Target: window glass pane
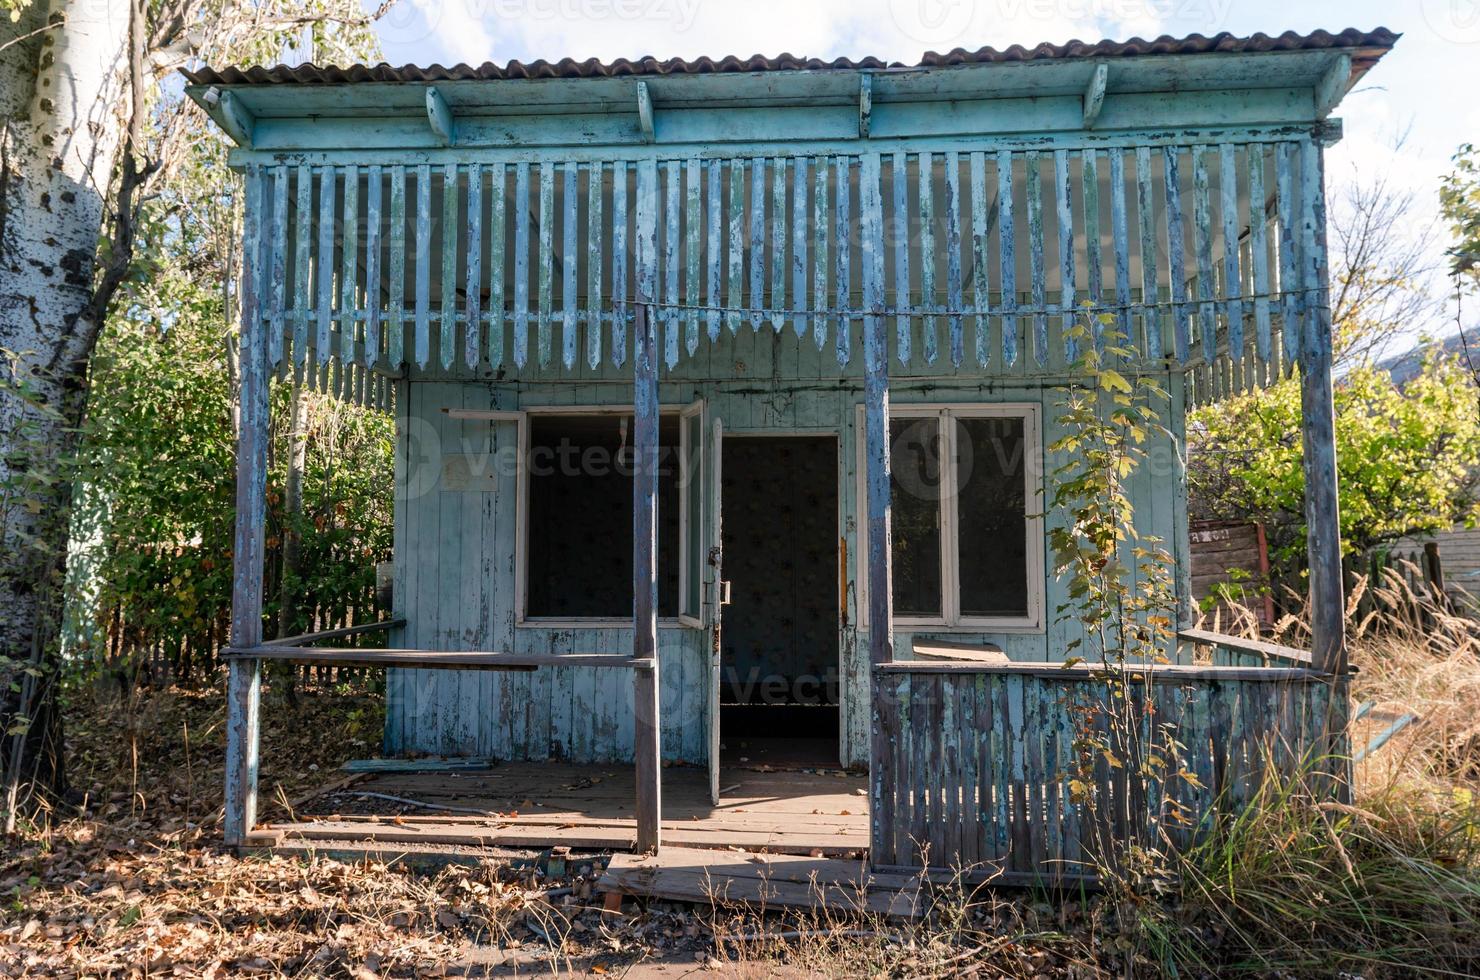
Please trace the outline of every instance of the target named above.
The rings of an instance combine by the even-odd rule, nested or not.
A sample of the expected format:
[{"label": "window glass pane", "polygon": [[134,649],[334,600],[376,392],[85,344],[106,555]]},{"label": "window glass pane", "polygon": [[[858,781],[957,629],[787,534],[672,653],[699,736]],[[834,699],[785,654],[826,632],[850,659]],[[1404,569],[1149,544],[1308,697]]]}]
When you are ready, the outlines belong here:
[{"label": "window glass pane", "polygon": [[893,608],[896,615],[915,616],[938,616],[942,614],[941,561],[941,454],[938,418],[898,418],[890,424],[890,446],[892,513]]},{"label": "window glass pane", "polygon": [[[530,432],[527,561],[527,615],[534,617],[591,617],[625,620],[633,615],[632,576],[632,531],[633,515],[631,417],[612,414],[580,416],[531,415]],[[677,474],[678,417],[665,415],[660,421],[658,574],[659,615],[672,617],[676,613],[678,585],[679,492]]]},{"label": "window glass pane", "polygon": [[696,412],[683,418],[687,448],[681,475],[683,500],[687,525],[686,557],[687,571],[686,589],[682,601],[682,613],[696,617],[700,614],[701,589],[707,567],[705,551],[706,531],[702,524],[704,489],[702,468],[703,412]]},{"label": "window glass pane", "polygon": [[1028,610],[1027,552],[1026,548],[1025,429],[1023,418],[957,418],[956,423],[957,532],[959,553],[961,615],[968,617],[1027,616]]}]

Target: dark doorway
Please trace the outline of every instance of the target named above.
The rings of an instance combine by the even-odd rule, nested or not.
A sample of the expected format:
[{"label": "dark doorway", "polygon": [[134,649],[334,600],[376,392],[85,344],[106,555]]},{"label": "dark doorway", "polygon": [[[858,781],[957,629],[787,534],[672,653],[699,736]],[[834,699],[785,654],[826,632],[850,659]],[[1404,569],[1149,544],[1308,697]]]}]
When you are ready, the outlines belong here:
[{"label": "dark doorway", "polygon": [[838,592],[838,442],[832,436],[724,437],[722,498],[724,574],[731,583],[731,603],[723,612],[721,677],[721,740],[726,763],[745,765],[836,765],[839,757]]}]

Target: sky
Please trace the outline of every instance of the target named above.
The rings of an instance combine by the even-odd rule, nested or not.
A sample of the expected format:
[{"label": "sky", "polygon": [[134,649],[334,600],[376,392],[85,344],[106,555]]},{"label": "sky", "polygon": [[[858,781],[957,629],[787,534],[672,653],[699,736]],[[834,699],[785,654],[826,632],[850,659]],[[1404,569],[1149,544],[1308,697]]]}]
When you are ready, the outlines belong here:
[{"label": "sky", "polygon": [[[403,0],[377,27],[387,62],[419,64],[574,58],[687,57],[789,53],[822,58],[874,56],[913,64],[924,51],[1086,40],[1201,34],[1388,28],[1404,35],[1395,48],[1346,98],[1335,114],[1344,121],[1344,139],[1328,152],[1328,188],[1335,203],[1354,183],[1382,176],[1416,195],[1415,224],[1395,234],[1418,234],[1425,222],[1438,222],[1438,182],[1460,142],[1480,142],[1480,0],[1344,0],[806,0]],[[1442,251],[1448,233],[1440,227],[1432,250],[1432,288],[1439,297],[1447,293]],[[1415,324],[1411,333],[1453,333],[1454,306],[1441,304],[1428,324]]]}]

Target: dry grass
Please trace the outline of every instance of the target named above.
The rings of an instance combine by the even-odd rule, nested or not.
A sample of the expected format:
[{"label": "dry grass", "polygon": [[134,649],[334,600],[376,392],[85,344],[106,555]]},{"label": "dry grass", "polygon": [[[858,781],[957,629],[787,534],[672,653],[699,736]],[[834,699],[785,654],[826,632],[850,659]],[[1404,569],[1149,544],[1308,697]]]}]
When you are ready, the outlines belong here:
[{"label": "dry grass", "polygon": [[[1401,574],[1389,572],[1381,583],[1359,582],[1349,598],[1353,703],[1367,713],[1350,730],[1354,756],[1352,805],[1314,800],[1301,783],[1265,787],[1264,799],[1191,855],[1182,868],[1181,908],[1205,935],[1190,943],[1185,931],[1166,930],[1163,955],[1187,967],[1256,974],[1406,976],[1419,972],[1467,976],[1480,971],[1480,653],[1480,625],[1411,587]],[[1308,642],[1303,617],[1296,615],[1276,624],[1280,640],[1298,646]],[[1235,622],[1218,624],[1227,632],[1249,631],[1253,616],[1235,609]],[[1408,715],[1417,716],[1370,753],[1366,752]]]}]

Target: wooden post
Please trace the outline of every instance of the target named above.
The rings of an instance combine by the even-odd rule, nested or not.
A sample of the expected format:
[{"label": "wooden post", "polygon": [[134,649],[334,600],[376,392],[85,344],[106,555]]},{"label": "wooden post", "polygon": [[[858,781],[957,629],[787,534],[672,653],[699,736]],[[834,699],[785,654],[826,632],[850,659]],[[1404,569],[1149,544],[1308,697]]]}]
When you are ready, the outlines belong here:
[{"label": "wooden post", "polygon": [[[244,243],[239,285],[241,300],[239,412],[235,540],[234,544],[231,646],[240,648],[257,647],[262,639],[265,491],[269,415],[267,347],[264,329],[259,315],[262,190],[264,182],[259,165],[250,165],[246,177]],[[241,846],[255,822],[259,740],[260,660],[231,660],[228,673],[224,827],[225,842],[230,846]]]},{"label": "wooden post", "polygon": [[[656,556],[658,438],[658,390],[655,366],[656,322],[646,305],[636,306],[634,374],[635,380],[633,437],[634,509],[633,532],[634,658],[655,660],[657,649],[657,579]],[[656,668],[640,668],[634,672],[637,804],[637,850],[656,851],[661,840],[659,831],[661,786],[658,680]]]},{"label": "wooden post", "polygon": [[1426,579],[1436,603],[1442,608],[1447,607],[1447,593],[1444,578],[1440,549],[1437,541],[1428,541],[1423,546],[1424,567]]},{"label": "wooden post", "polygon": [[1319,668],[1339,675],[1346,669],[1345,621],[1334,425],[1331,328],[1325,247],[1325,204],[1320,145],[1312,138],[1301,142],[1302,230],[1302,263],[1305,315],[1300,353],[1304,464],[1313,663]]},{"label": "wooden post", "polygon": [[[878,158],[871,154],[866,157],[860,181],[864,286],[865,426],[866,463],[868,636],[871,668],[893,660],[892,627],[891,492],[889,449],[888,345],[885,318],[878,312],[882,307],[882,256],[884,247],[880,214]],[[891,695],[884,693],[875,670],[871,669],[872,741],[870,757],[870,806],[871,854],[882,854],[892,833],[892,816],[879,802],[892,797],[888,783],[892,777],[886,768],[892,742],[898,735],[898,706]],[[838,329],[848,329],[845,321]]]},{"label": "wooden post", "polygon": [[634,658],[650,659],[654,667],[634,670],[634,687],[637,850],[641,852],[657,852],[660,842],[661,789],[661,737],[657,653],[657,505],[659,421],[655,318],[647,304],[652,301],[656,282],[656,165],[650,160],[639,164],[636,225],[637,302],[634,321],[633,536]]}]

